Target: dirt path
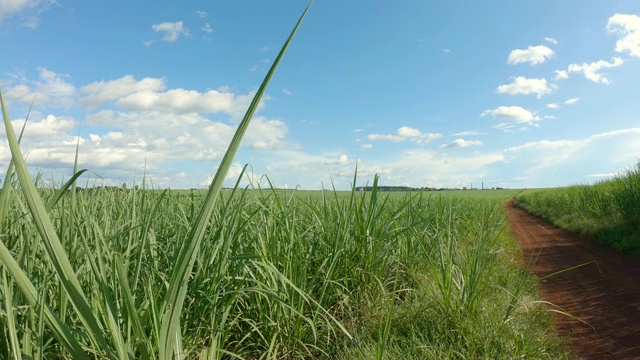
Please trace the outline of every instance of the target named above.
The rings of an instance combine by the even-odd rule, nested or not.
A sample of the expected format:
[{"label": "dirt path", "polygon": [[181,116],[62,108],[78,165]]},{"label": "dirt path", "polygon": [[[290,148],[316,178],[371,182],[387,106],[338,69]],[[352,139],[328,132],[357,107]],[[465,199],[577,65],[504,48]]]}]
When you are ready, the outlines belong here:
[{"label": "dirt path", "polygon": [[585,321],[588,325],[563,315],[555,314],[556,329],[559,334],[569,339],[574,354],[581,359],[640,359],[640,256],[626,256],[588,240],[569,233],[531,215],[509,202],[505,205],[511,227],[523,250],[524,260],[539,278],[582,264],[590,264],[540,281],[540,287],[546,301],[553,303],[574,316]]}]

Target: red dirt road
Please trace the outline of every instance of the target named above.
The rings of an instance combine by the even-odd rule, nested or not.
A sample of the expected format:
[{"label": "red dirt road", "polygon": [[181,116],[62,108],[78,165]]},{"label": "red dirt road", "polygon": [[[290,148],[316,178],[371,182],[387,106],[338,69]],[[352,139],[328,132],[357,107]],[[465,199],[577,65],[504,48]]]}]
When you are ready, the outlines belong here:
[{"label": "red dirt road", "polygon": [[540,288],[546,301],[553,303],[565,311],[589,324],[588,325],[561,314],[554,314],[557,334],[568,339],[573,353],[580,359],[640,359],[640,256],[623,255],[609,248],[601,246],[594,241],[571,234],[527,213],[514,205],[512,201],[505,205],[512,231],[517,238],[523,251],[524,261],[539,278],[582,264],[589,264],[548,278],[540,281]]}]

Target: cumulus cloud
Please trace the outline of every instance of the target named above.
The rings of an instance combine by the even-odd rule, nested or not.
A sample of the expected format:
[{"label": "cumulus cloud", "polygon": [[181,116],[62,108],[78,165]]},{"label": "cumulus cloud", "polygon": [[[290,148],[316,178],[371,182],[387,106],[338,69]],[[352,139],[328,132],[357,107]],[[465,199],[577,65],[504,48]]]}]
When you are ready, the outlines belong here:
[{"label": "cumulus cloud", "polygon": [[586,79],[597,83],[610,84],[610,80],[601,72],[604,69],[618,67],[624,64],[624,60],[619,57],[613,57],[610,63],[604,60],[600,60],[596,62],[579,64],[570,64],[567,70],[556,70],[556,80],[567,79],[571,73],[580,73],[584,75]]},{"label": "cumulus cloud", "polygon": [[620,52],[628,52],[631,56],[640,57],[640,16],[636,15],[622,14],[616,14],[609,18],[607,25],[607,30],[620,36],[620,38],[616,43],[615,51]]},{"label": "cumulus cloud", "polygon": [[459,138],[460,139],[456,139],[450,143],[441,145],[440,148],[462,148],[474,146],[478,146],[483,145],[482,141],[476,140],[466,140]]},{"label": "cumulus cloud", "polygon": [[480,114],[483,116],[491,116],[495,118],[512,120],[517,123],[522,123],[533,124],[537,121],[541,120],[540,116],[535,115],[530,111],[526,109],[519,106],[500,106],[494,109],[486,110]]},{"label": "cumulus cloud", "polygon": [[[45,137],[56,136],[64,134],[76,126],[76,121],[70,118],[64,117],[57,117],[53,115],[49,115],[44,118],[36,121],[30,120],[27,124],[24,135],[26,137]],[[24,124],[24,120],[16,120],[12,122],[15,131],[18,133]],[[5,134],[5,127],[0,127],[0,133]]]},{"label": "cumulus cloud", "polygon": [[[29,165],[63,172],[73,167],[76,142],[80,141],[80,166],[90,168],[106,179],[115,179],[120,184],[130,178],[133,173],[144,171],[159,186],[176,186],[175,173],[180,169],[177,164],[200,167],[208,165],[191,165],[198,161],[213,162],[220,160],[235,131],[239,114],[243,113],[254,94],[237,94],[223,88],[205,92],[180,89],[166,89],[166,80],[153,78],[137,79],[131,76],[97,81],[78,88],[67,82],[68,76],[57,74],[46,69],[40,69],[40,77],[34,81],[18,76],[13,81],[10,92],[13,99],[30,100],[35,88],[41,88],[39,98],[48,97],[48,102],[41,106],[39,111],[46,109],[51,115],[42,117],[33,112],[27,125],[22,147]],[[294,145],[286,144],[288,128],[285,122],[256,115],[245,135],[240,152],[253,151],[254,157]],[[180,186],[195,187],[194,178],[202,179],[207,173],[199,172],[192,178],[180,180]],[[0,165],[7,164],[9,151],[5,145],[0,144]],[[57,97],[68,97],[73,108],[59,107]],[[90,106],[92,111],[82,118],[83,109],[79,105]],[[21,128],[25,121],[17,119],[13,123],[16,129]],[[77,120],[65,115],[71,112],[81,118]],[[80,124],[82,131],[79,140],[77,132]]]},{"label": "cumulus cloud", "polygon": [[543,45],[539,45],[537,46],[529,46],[526,50],[521,49],[517,49],[512,51],[509,56],[507,62],[509,64],[529,63],[535,65],[544,63],[547,59],[551,58],[554,54],[553,50]]},{"label": "cumulus cloud", "polygon": [[442,137],[442,134],[436,133],[423,133],[419,130],[411,127],[404,126],[398,129],[392,134],[370,134],[366,137],[370,140],[374,141],[379,140],[384,141],[401,142],[407,140],[412,141],[416,143],[426,143],[432,140]]},{"label": "cumulus cloud", "polygon": [[131,75],[127,75],[119,79],[106,81],[93,82],[81,88],[80,91],[87,95],[80,100],[85,104],[91,106],[99,106],[106,102],[111,101],[134,94],[134,93],[148,91],[157,91],[164,90],[166,86],[164,79],[158,78],[145,78],[138,81]]},{"label": "cumulus cloud", "polygon": [[498,86],[496,90],[497,93],[502,94],[516,95],[521,94],[525,95],[530,94],[536,94],[538,98],[542,97],[543,95],[548,94],[552,92],[552,88],[548,85],[546,79],[542,78],[541,79],[535,78],[527,78],[520,76],[514,79],[512,83]]},{"label": "cumulus cloud", "polygon": [[30,80],[20,76],[20,83],[16,84],[15,81],[10,82],[6,90],[6,98],[9,100],[17,100],[26,104],[30,104],[35,100],[36,105],[46,104],[51,106],[66,107],[73,104],[77,92],[75,86],[67,81],[71,76],[64,74],[59,74],[46,68],[38,68],[39,80]]},{"label": "cumulus cloud", "polygon": [[177,41],[180,36],[185,37],[189,37],[189,32],[181,20],[176,22],[166,22],[155,24],[151,26],[154,31],[163,34],[162,40],[168,42],[173,42]]},{"label": "cumulus cloud", "polygon": [[552,44],[557,45],[558,43],[558,41],[554,38],[549,37],[545,37],[544,40]]},{"label": "cumulus cloud", "polygon": [[551,103],[547,104],[547,107],[551,109],[556,109],[560,108],[560,105],[556,103]]},{"label": "cumulus cloud", "polygon": [[[250,147],[255,150],[260,150],[264,151],[277,149],[283,147],[284,144],[283,140],[288,132],[288,128],[284,122],[278,120],[263,118],[265,117],[256,117],[258,121],[252,122],[250,129],[251,129],[251,133],[246,135],[250,142],[252,137],[258,139],[252,143],[254,144]],[[260,136],[257,134],[264,134],[269,136]]]},{"label": "cumulus cloud", "polygon": [[175,113],[226,113],[238,117],[242,115],[248,106],[254,94],[239,95],[229,92],[210,90],[203,93],[193,90],[186,90],[181,88],[177,88],[162,92],[147,90],[138,91],[126,96],[119,98],[115,103],[120,107],[127,110],[148,111],[156,110],[159,111],[169,111]]}]

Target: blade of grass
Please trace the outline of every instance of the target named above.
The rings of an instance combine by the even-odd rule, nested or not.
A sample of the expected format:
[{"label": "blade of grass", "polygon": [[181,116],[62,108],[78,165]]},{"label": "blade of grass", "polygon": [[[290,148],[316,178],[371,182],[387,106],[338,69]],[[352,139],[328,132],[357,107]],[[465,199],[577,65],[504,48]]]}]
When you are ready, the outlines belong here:
[{"label": "blade of grass", "polygon": [[7,137],[20,184],[37,229],[42,239],[49,258],[59,278],[61,284],[65,289],[72,303],[92,342],[100,349],[113,356],[113,354],[94,315],[67,256],[41,198],[29,173],[21,153],[17,139],[0,90],[0,100]]},{"label": "blade of grass", "polygon": [[[62,197],[67,190],[71,187],[75,187],[76,180],[80,176],[89,169],[84,169],[79,171],[74,173],[74,174],[61,188],[57,190],[54,196],[47,202],[46,206],[46,210],[49,211],[53,208]],[[75,190],[71,193],[75,196]]]},{"label": "blade of grass", "polygon": [[[4,232],[3,231],[3,227],[7,204],[10,202],[10,197],[12,193],[11,184],[14,172],[14,166],[13,159],[10,159],[9,165],[5,176],[3,185],[2,190],[0,193],[0,233]],[[37,95],[33,99],[30,107],[22,127],[20,134],[18,138],[18,143],[20,143],[23,135],[34,103]]]},{"label": "blade of grass", "polygon": [[[12,277],[30,306],[35,308],[39,306],[38,295],[34,286],[27,276],[22,270],[19,265],[11,255],[10,251],[5,247],[4,243],[0,241],[0,261]],[[55,313],[45,305],[43,309],[46,321],[58,339],[72,355],[74,359],[89,359],[79,343],[75,338],[68,327],[62,323]]]},{"label": "blade of grass", "polygon": [[142,359],[152,359],[153,350],[139,316],[138,309],[136,308],[134,299],[129,284],[127,275],[124,267],[122,258],[120,254],[114,254],[114,266],[116,270],[116,274],[121,288],[121,294],[124,299],[124,309],[127,316],[131,322],[136,336]]},{"label": "blade of grass", "polygon": [[179,339],[179,324],[189,279],[198,250],[208,224],[210,216],[236,152],[265,91],[281,60],[310,7],[312,3],[311,1],[306,8],[283,46],[253,99],[244,117],[235,133],[210,186],[203,205],[194,224],[193,225],[187,238],[180,249],[177,258],[171,277],[169,287],[163,303],[163,315],[161,331],[159,342],[160,346],[160,360],[172,358],[173,353],[180,354],[181,349],[175,349]]},{"label": "blade of grass", "polygon": [[545,280],[552,277],[559,275],[563,273],[583,267],[588,265],[594,262],[596,266],[601,275],[603,275],[596,261],[594,260],[593,260],[586,263],[581,264],[565,269],[558,271],[540,278],[541,280]]},{"label": "blade of grass", "polygon": [[11,349],[14,359],[18,360],[22,359],[20,348],[20,343],[18,338],[15,319],[13,305],[13,297],[12,284],[9,283],[4,270],[2,270],[3,290],[3,294],[5,305],[7,321],[8,336]]}]

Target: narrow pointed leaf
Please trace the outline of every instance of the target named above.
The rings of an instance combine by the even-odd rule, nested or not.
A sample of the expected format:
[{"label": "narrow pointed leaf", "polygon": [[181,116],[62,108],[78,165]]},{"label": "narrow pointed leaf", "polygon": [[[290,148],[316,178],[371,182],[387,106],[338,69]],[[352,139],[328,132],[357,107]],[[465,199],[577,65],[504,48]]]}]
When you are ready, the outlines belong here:
[{"label": "narrow pointed leaf", "polygon": [[179,323],[186,293],[187,286],[198,250],[206,229],[211,213],[216,202],[224,181],[243,137],[266,89],[282,58],[310,7],[312,3],[309,3],[283,46],[253,99],[244,117],[234,135],[206,195],[204,203],[192,227],[188,236],[179,251],[170,280],[170,285],[164,300],[161,332],[159,341],[160,345],[160,360],[170,359],[174,353],[178,354],[180,350],[176,345],[180,337],[179,330]]}]

